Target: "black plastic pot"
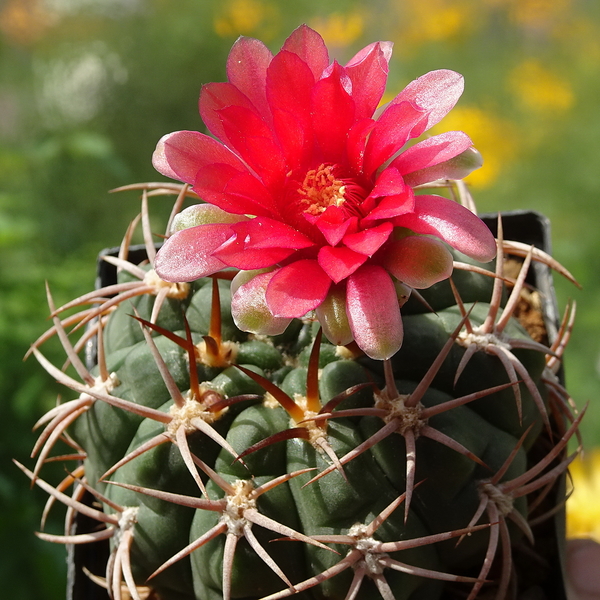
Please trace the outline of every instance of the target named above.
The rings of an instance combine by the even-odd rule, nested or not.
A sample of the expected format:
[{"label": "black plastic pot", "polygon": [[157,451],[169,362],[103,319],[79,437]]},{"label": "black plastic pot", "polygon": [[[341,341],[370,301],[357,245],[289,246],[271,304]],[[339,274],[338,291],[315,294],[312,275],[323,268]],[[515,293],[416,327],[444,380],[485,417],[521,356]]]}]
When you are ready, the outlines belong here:
[{"label": "black plastic pot", "polygon": [[[555,515],[536,528],[535,532],[535,544],[533,549],[525,547],[512,558],[524,570],[543,570],[545,580],[540,589],[531,590],[527,598],[535,598],[541,600],[567,600],[565,562],[566,528],[566,517],[564,503],[566,492],[566,475],[558,479],[548,499],[550,505],[562,507]],[[549,219],[540,213],[532,211],[512,211],[502,214],[503,235],[505,240],[512,240],[535,246],[548,254],[552,255],[551,234],[551,224]],[[546,265],[533,261],[526,282],[539,291],[541,296],[542,312],[547,335],[551,344],[556,338],[561,317],[558,307],[551,269]],[[497,234],[498,215],[485,215],[481,217],[494,234]],[[539,564],[533,553],[545,558],[547,565]],[[558,374],[560,381],[564,386],[564,370],[562,366]]]}]

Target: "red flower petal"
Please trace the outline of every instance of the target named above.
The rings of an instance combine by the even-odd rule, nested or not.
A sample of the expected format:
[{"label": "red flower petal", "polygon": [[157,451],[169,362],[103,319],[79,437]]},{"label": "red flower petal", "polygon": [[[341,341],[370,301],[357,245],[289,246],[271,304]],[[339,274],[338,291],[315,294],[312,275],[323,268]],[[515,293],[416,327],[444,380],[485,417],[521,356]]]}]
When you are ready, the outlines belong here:
[{"label": "red flower petal", "polygon": [[419,185],[442,179],[462,179],[475,170],[481,167],[483,163],[482,155],[475,148],[471,146],[456,156],[438,164],[409,173],[404,176],[406,183],[413,187]]},{"label": "red flower petal", "polygon": [[159,141],[152,157],[153,166],[157,171],[167,177],[185,182],[190,184],[194,183],[198,172],[202,167],[215,163],[222,163],[235,171],[243,171],[247,169],[236,155],[212,137],[193,131],[179,131],[163,136]]},{"label": "red flower petal", "polygon": [[460,131],[450,131],[426,139],[410,147],[397,157],[390,165],[398,169],[403,175],[409,173],[436,165],[455,157],[463,152],[473,145],[471,140],[467,135]]},{"label": "red flower petal", "polygon": [[269,120],[269,108],[267,103],[265,86],[267,69],[273,57],[269,49],[260,40],[241,36],[233,45],[227,60],[227,74],[229,82],[241,91],[252,103],[259,113],[265,120]]},{"label": "red flower petal", "polygon": [[344,247],[338,247],[324,246],[319,250],[318,257],[318,263],[331,279],[334,283],[338,283],[353,273],[367,260],[367,256]]},{"label": "red flower petal", "polygon": [[464,87],[464,81],[462,75],[450,70],[443,69],[430,72],[413,81],[392,101],[392,105],[407,101],[411,102],[428,113],[425,131],[438,123],[454,106],[462,94]]},{"label": "red flower petal", "polygon": [[247,171],[239,172],[228,165],[215,163],[200,169],[194,181],[194,190],[206,201],[216,205],[227,212],[237,214],[261,215],[272,216],[276,211],[272,198],[263,184]]},{"label": "red flower petal", "polygon": [[312,127],[307,128],[301,119],[296,117],[294,113],[273,109],[273,121],[275,130],[285,157],[286,163],[290,171],[299,170],[307,161],[306,156],[309,155],[313,147],[313,138]]},{"label": "red flower petal", "polygon": [[214,251],[213,255],[229,266],[245,270],[261,269],[275,265],[291,255],[296,250],[312,246],[313,242],[302,234],[285,224],[274,220],[257,217],[257,218],[237,223],[231,226],[235,236]]},{"label": "red flower petal", "polygon": [[496,253],[496,244],[493,235],[484,223],[474,214],[464,207],[455,202],[439,196],[427,195],[418,195],[416,199],[415,212],[395,218],[395,224],[421,234],[431,234],[440,238],[459,251],[481,262],[487,262],[493,259]]},{"label": "red flower petal", "polygon": [[219,115],[222,119],[224,131],[231,144],[244,160],[261,178],[267,187],[275,185],[282,182],[288,170],[282,151],[272,129],[252,110],[238,106],[230,106],[219,111]]},{"label": "red flower petal", "polygon": [[352,94],[356,107],[356,118],[367,118],[373,115],[384,93],[389,69],[388,66],[392,51],[393,42],[375,42],[362,49],[344,66],[352,84]]},{"label": "red flower petal", "polygon": [[406,144],[411,137],[416,137],[422,133],[425,127],[426,115],[423,110],[408,102],[402,102],[390,106],[382,113],[369,137],[364,158],[364,173],[369,176],[378,169]]},{"label": "red flower petal", "polygon": [[213,252],[213,256],[221,261],[224,265],[243,270],[254,270],[272,267],[278,264],[293,254],[295,250],[284,248],[252,249],[247,249],[243,241],[238,238],[232,238]]},{"label": "red flower petal", "polygon": [[283,50],[272,60],[267,73],[267,96],[274,120],[274,127],[285,154],[288,165],[291,169],[300,167],[304,153],[312,150],[313,131],[310,110],[310,105],[315,79],[308,65],[295,54]]},{"label": "red flower petal", "polygon": [[347,233],[355,233],[358,221],[357,217],[346,217],[340,208],[332,205],[312,221],[324,236],[328,244],[335,247]]},{"label": "red flower petal", "polygon": [[314,87],[311,106],[315,135],[325,162],[339,163],[345,157],[346,141],[349,130],[354,123],[355,109],[354,102],[350,94],[351,84],[345,71],[338,63],[334,62],[331,71],[327,76],[316,83]]},{"label": "red flower petal", "polygon": [[414,195],[411,188],[407,188],[407,193],[388,196],[382,199],[376,207],[361,222],[362,225],[371,225],[374,221],[386,219],[392,219],[396,217],[413,211],[415,204]]},{"label": "red flower petal", "polygon": [[294,262],[278,270],[272,278],[266,290],[266,301],[273,315],[277,317],[297,318],[303,316],[321,304],[325,298],[331,284],[331,280],[315,260],[306,259]]},{"label": "red flower petal", "polygon": [[329,65],[329,57],[327,48],[323,39],[316,31],[305,25],[300,25],[288,38],[282,47],[282,51],[288,51],[298,55],[309,67],[314,75],[315,79],[319,79],[324,71]]},{"label": "red flower petal", "polygon": [[199,111],[202,119],[211,133],[228,145],[232,146],[231,142],[223,125],[223,121],[220,111],[227,107],[234,106],[242,107],[255,112],[256,110],[252,103],[237,87],[230,83],[223,83],[219,82],[206,84],[202,87],[199,99]]},{"label": "red flower petal", "polygon": [[381,265],[395,277],[402,282],[413,288],[420,289],[425,289],[440,281],[447,279],[452,274],[453,266],[453,258],[444,243],[435,238],[417,235],[411,235],[399,240],[394,240],[387,244],[381,254],[382,258]]},{"label": "red flower petal", "polygon": [[201,225],[178,231],[166,240],[164,244],[157,254],[154,267],[159,277],[167,281],[176,282],[183,282],[192,281],[219,271],[226,267],[224,263],[212,256],[212,252],[233,235],[230,224],[223,224],[219,223]]},{"label": "red flower petal", "polygon": [[363,230],[356,233],[346,235],[343,240],[343,244],[349,248],[361,254],[368,256],[372,256],[388,239],[393,229],[391,222],[386,222],[372,228]]},{"label": "red flower petal", "polygon": [[267,71],[267,96],[270,107],[279,108],[297,114],[301,117],[310,114],[310,101],[313,88],[316,80],[308,65],[294,53],[283,51],[275,56]]},{"label": "red flower petal", "polygon": [[365,203],[365,207],[370,207],[370,203],[374,199],[382,198],[374,208],[370,209],[368,215],[362,220],[362,224],[370,224],[374,221],[380,219],[389,219],[413,211],[415,202],[412,189],[406,185],[402,176],[395,167],[388,167],[381,174]]},{"label": "red flower petal", "polygon": [[369,118],[358,121],[353,125],[348,134],[346,150],[347,158],[349,164],[354,173],[358,174],[362,174],[366,146],[369,136],[377,123]]},{"label": "red flower petal", "polygon": [[364,265],[348,278],[347,287],[347,313],[354,338],[359,347],[370,357],[376,359],[387,359],[394,355],[402,345],[403,331],[401,315],[395,288],[390,276],[382,267],[375,265]]},{"label": "red flower petal", "polygon": [[279,221],[262,217],[259,217],[235,224],[231,226],[238,238],[244,242],[246,248],[250,249],[273,248],[287,248],[298,249],[307,248],[314,245],[313,241],[292,227]]},{"label": "red flower petal", "polygon": [[407,186],[406,186],[401,173],[394,167],[388,167],[381,172],[369,196],[371,198],[379,198],[392,195],[404,195],[406,192]]}]

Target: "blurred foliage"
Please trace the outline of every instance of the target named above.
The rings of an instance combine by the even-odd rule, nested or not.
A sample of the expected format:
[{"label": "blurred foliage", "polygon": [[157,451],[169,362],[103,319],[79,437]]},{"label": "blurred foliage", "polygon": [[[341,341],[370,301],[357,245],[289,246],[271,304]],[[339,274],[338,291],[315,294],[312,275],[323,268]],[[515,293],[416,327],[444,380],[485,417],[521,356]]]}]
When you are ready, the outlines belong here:
[{"label": "blurred foliage", "polygon": [[[292,29],[305,21],[323,33],[334,57],[344,60],[373,39],[390,39],[396,43],[388,90],[391,98],[411,79],[436,68],[451,68],[465,74],[467,89],[459,105],[440,126],[440,130],[463,129],[470,135],[487,160],[483,168],[471,176],[473,192],[482,213],[530,207],[552,218],[555,256],[570,268],[585,288],[580,292],[562,280],[556,282],[561,307],[572,296],[581,308],[567,359],[568,384],[579,405],[592,401],[582,428],[587,445],[600,444],[600,277],[600,237],[598,233],[600,126],[597,110],[600,87],[600,4],[595,0],[300,0],[8,0],[0,3],[0,393],[3,415],[0,439],[0,578],[5,596],[22,600],[65,598],[64,549],[39,542],[32,533],[37,527],[44,495],[33,490],[9,460],[14,457],[26,463],[35,438],[30,426],[55,400],[58,392],[34,361],[21,362],[28,346],[47,326],[44,281],[49,281],[57,304],[84,292],[93,284],[95,255],[100,248],[118,244],[127,222],[138,212],[138,199],[133,193],[109,195],[106,190],[128,183],[158,179],[149,160],[157,140],[170,130],[202,128],[196,103],[201,83],[224,80],[225,57],[238,34],[257,36],[276,50]],[[61,361],[59,347],[50,345],[45,349],[50,358]],[[152,212],[162,215],[169,210],[157,200]],[[60,531],[60,522],[49,522],[48,530]]]}]

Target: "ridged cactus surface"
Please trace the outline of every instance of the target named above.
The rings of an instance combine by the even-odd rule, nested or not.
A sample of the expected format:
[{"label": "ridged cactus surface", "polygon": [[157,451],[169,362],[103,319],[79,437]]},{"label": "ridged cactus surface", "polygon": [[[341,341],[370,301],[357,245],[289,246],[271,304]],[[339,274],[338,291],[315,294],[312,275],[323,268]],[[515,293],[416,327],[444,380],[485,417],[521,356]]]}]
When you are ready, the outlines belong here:
[{"label": "ridged cactus surface", "polygon": [[[88,336],[98,364],[91,372],[78,359],[57,315],[52,333],[59,333],[82,382],[72,379],[47,363],[36,344],[34,353],[55,377],[81,395],[60,405],[48,415],[34,481],[38,471],[59,435],[85,456],[81,468],[49,492],[83,515],[97,509],[79,504],[85,489],[90,490],[105,512],[90,515],[105,526],[84,535],[68,531],[61,541],[77,543],[109,538],[112,550],[104,585],[118,598],[122,581],[133,597],[150,592],[165,600],[209,600],[225,598],[347,598],[422,599],[487,596],[488,589],[504,598],[513,581],[531,588],[541,583],[515,567],[512,551],[533,539],[532,523],[556,502],[556,482],[565,472],[564,446],[578,425],[553,374],[570,326],[565,322],[552,349],[533,339],[515,316],[532,253],[520,263],[522,276],[507,289],[501,265],[495,279],[485,264],[458,269],[452,282],[441,282],[404,304],[404,344],[388,362],[369,359],[354,345],[336,347],[323,338],[319,323],[309,318],[294,321],[283,334],[270,337],[243,333],[233,323],[228,275],[146,289],[155,276],[151,266],[105,256],[120,269],[118,286],[99,290],[76,302],[101,302],[97,308],[79,314],[77,320],[95,319]],[[107,291],[117,291],[116,300],[101,300]],[[536,250],[536,258],[549,263],[549,257]],[[73,483],[72,497],[60,496]],[[60,536],[39,534],[55,542]]]}]

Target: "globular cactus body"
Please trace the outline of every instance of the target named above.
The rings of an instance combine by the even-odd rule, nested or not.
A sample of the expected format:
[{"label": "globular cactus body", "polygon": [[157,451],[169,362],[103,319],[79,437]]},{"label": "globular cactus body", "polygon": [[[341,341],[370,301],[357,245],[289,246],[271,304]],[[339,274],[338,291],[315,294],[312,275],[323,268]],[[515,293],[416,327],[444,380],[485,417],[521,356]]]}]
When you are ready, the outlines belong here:
[{"label": "globular cactus body", "polygon": [[[536,343],[513,315],[503,321],[503,351],[520,375],[511,385],[510,366],[484,344],[463,365],[469,339],[499,307],[488,304],[494,294],[506,306],[507,294],[498,293],[503,280],[472,271],[461,271],[453,283],[441,282],[404,306],[405,345],[389,362],[374,361],[352,347],[337,347],[322,339],[317,322],[296,320],[284,334],[273,337],[249,335],[237,329],[231,317],[229,282],[208,277],[192,283],[177,297],[164,298],[159,313],[153,312],[156,295],[142,294],[122,301],[107,317],[99,306],[94,347],[99,365],[92,371],[85,408],[68,428],[70,443],[84,450],[85,487],[92,487],[106,514],[117,516],[111,533],[112,554],[107,585],[114,593],[123,575],[133,593],[147,584],[164,600],[215,600],[223,598],[340,598],[429,599],[475,595],[483,585],[505,592],[512,572],[511,548],[530,536],[530,508],[567,468],[562,452],[578,421],[567,431],[562,420],[571,413],[549,400],[547,358],[554,352]],[[119,286],[136,279],[123,269]]]}]

